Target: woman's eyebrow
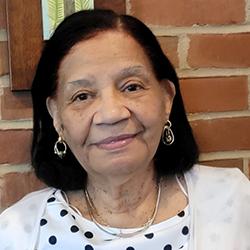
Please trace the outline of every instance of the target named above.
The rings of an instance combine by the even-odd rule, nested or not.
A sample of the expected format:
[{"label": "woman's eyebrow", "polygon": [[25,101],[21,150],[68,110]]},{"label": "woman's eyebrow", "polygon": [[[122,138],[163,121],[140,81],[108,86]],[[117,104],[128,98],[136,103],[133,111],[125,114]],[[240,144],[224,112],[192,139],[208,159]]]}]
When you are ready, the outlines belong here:
[{"label": "woman's eyebrow", "polygon": [[[132,66],[126,67],[124,68],[114,75],[114,80],[119,80],[117,81],[124,79],[128,77],[135,76],[141,77],[146,81],[148,78],[148,74],[144,67],[140,65],[135,65],[137,66]],[[84,78],[75,80],[67,82],[66,87],[67,88],[75,87],[79,86],[88,88],[89,87],[93,87],[94,79],[94,77],[92,76],[88,78],[90,79]]]},{"label": "woman's eyebrow", "polygon": [[137,66],[131,66],[124,68],[119,72],[115,75],[116,80],[118,77],[118,80],[126,78],[131,76],[135,76],[144,77],[142,78],[146,79],[148,78],[148,74],[144,67],[140,65],[135,65]]},{"label": "woman's eyebrow", "polygon": [[78,86],[85,87],[89,87],[93,86],[93,78],[92,80],[83,78],[81,79],[79,79],[67,82],[66,87]]}]

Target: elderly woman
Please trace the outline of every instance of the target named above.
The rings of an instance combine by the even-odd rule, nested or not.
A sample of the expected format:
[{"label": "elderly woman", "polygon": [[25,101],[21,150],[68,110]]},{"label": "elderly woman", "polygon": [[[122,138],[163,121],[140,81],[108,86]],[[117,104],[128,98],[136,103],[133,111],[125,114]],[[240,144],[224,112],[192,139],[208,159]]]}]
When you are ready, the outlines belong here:
[{"label": "elderly woman", "polygon": [[246,177],[235,169],[217,169],[195,165],[198,156],[197,147],[189,124],[186,117],[176,74],[171,64],[162,51],[154,35],[144,24],[135,18],[125,15],[118,15],[109,10],[80,11],[64,19],[44,48],[33,83],[32,92],[34,111],[34,131],[32,153],[32,162],[37,176],[47,184],[48,188],[29,194],[0,215],[0,249],[28,250],[63,249],[110,250],[175,250],[179,249],[202,250],[250,250],[250,221],[249,217],[250,205],[250,186]]}]

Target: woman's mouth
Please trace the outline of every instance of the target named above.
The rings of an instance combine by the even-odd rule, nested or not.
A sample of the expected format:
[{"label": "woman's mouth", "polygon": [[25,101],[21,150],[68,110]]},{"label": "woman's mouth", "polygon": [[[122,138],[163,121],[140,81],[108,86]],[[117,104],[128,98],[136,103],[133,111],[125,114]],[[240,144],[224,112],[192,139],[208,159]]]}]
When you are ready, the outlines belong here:
[{"label": "woman's mouth", "polygon": [[95,144],[98,148],[108,150],[113,150],[118,149],[124,147],[133,141],[137,134],[123,134],[125,135],[114,136],[108,137],[102,140]]}]

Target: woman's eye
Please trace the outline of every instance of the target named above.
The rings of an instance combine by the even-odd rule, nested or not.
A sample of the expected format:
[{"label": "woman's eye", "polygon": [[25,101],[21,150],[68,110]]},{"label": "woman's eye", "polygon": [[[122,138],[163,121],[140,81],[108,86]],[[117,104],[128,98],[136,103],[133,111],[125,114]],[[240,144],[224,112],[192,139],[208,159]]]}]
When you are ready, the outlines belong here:
[{"label": "woman's eye", "polygon": [[127,86],[126,87],[124,90],[126,92],[132,92],[137,91],[143,88],[142,87],[142,86],[138,84],[134,83],[136,84],[131,84]]},{"label": "woman's eye", "polygon": [[77,94],[77,95],[73,97],[73,101],[83,101],[87,100],[90,96],[89,94],[85,93],[79,93],[81,94]]}]

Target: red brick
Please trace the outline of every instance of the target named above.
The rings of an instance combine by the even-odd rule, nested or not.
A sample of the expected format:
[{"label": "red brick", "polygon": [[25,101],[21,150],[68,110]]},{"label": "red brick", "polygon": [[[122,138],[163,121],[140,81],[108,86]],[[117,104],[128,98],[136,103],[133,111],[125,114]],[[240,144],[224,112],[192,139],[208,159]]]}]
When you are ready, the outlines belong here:
[{"label": "red brick", "polygon": [[0,29],[5,29],[6,27],[6,0],[0,0]]},{"label": "red brick", "polygon": [[187,112],[195,113],[196,112],[210,112],[229,111],[233,111],[244,110],[248,109],[248,79],[244,75],[239,77],[226,77],[204,78],[182,79],[180,82],[181,90]]},{"label": "red brick", "polygon": [[177,53],[178,45],[178,37],[172,37],[162,36],[157,38],[164,52],[168,57],[174,66],[177,67],[179,66],[178,51]]},{"label": "red brick", "polygon": [[107,0],[95,0],[94,3],[94,7],[97,9],[111,9],[120,14],[125,14],[126,12],[126,5],[125,1],[127,0],[117,0],[113,1]]},{"label": "red brick", "polygon": [[37,190],[45,186],[45,184],[41,183],[35,176],[33,172],[27,172],[25,173],[9,173],[2,176],[1,180],[1,186],[0,201],[1,209],[2,209],[6,208],[14,203],[20,199],[26,194],[33,191]]},{"label": "red brick", "polygon": [[250,117],[240,117],[238,118],[228,118],[208,120],[202,120],[192,121],[191,123],[197,143],[201,152],[231,151],[240,150],[250,150]]},{"label": "red brick", "polygon": [[148,0],[130,0],[131,6],[131,13],[148,24],[159,25],[185,26],[189,26],[195,24],[225,24],[240,23],[244,22],[245,18],[245,0],[217,0],[203,1],[191,0],[187,1],[179,0],[160,0],[156,1]]},{"label": "red brick", "polygon": [[250,33],[243,33],[239,34],[214,34],[194,35],[190,35],[190,45],[188,57],[188,62],[190,66],[195,68],[204,67],[218,67],[223,68],[246,67],[250,67],[250,57],[249,59],[250,51]]},{"label": "red brick", "polygon": [[224,167],[239,168],[243,173],[243,160],[241,159],[221,159],[223,160],[219,160],[203,161],[199,163],[201,164],[209,166],[220,167]]},{"label": "red brick", "polygon": [[30,162],[30,158],[31,138],[32,132],[29,130],[0,130],[0,164],[15,164],[26,163]]},{"label": "red brick", "polygon": [[7,42],[0,41],[0,76],[9,73],[8,56]]},{"label": "red brick", "polygon": [[2,97],[1,98],[1,109],[2,119],[8,120],[15,119],[20,119],[31,118],[32,116],[32,102],[30,92],[26,91],[18,92],[11,92],[9,88],[4,88],[4,93]]}]

